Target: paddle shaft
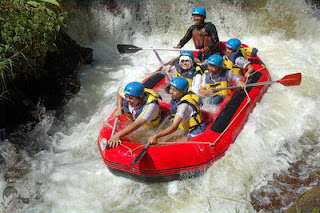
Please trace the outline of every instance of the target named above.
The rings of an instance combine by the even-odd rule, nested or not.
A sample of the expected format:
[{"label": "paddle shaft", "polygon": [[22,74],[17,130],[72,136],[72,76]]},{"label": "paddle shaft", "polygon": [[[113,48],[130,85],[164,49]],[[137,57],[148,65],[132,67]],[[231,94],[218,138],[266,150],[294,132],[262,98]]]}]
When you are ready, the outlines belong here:
[{"label": "paddle shaft", "polygon": [[[166,66],[165,65],[163,61],[160,56],[156,50],[153,50],[153,51],[155,54],[158,60],[162,66]],[[169,79],[170,81],[172,79],[169,73],[165,70],[165,73]]]},{"label": "paddle shaft", "polygon": [[148,142],[144,147],[142,150],[134,160],[132,161],[131,166],[131,167],[138,163],[139,163],[142,158],[146,153],[149,146],[150,146],[151,142]]},{"label": "paddle shaft", "polygon": [[160,56],[156,50],[153,50],[153,51],[155,54],[158,60],[163,67],[165,65],[163,61]]},{"label": "paddle shaft", "polygon": [[[260,82],[256,83],[246,84],[246,87],[250,87],[264,85],[276,83],[279,83],[276,81],[267,81],[263,82]],[[217,88],[217,91],[228,89],[231,89],[240,88],[240,86],[231,86],[227,87]]]},{"label": "paddle shaft", "polygon": [[184,49],[168,48],[138,48],[141,50],[153,50],[168,51],[186,51],[199,52],[199,49]]},{"label": "paddle shaft", "polygon": [[[140,161],[145,154],[146,154],[147,150],[149,147],[151,143],[151,141],[149,141],[144,147],[142,150],[134,160],[132,161],[131,166],[133,166],[139,162],[140,162]],[[163,126],[171,117],[172,116],[167,116],[159,126],[157,130],[156,129],[156,133],[157,133],[161,130]]]},{"label": "paddle shaft", "polygon": [[[117,48],[120,53],[134,53],[143,50],[151,50],[168,51],[183,51],[188,49],[184,49],[168,48],[146,48],[138,47],[133,45],[127,44],[119,44],[118,43]],[[196,49],[189,49],[188,51],[198,52],[200,50]]]},{"label": "paddle shaft", "polygon": [[[117,116],[114,121],[113,127],[112,130],[110,137],[110,139],[113,137],[116,131],[119,119],[119,117]],[[111,146],[107,144],[106,147],[106,149],[111,149],[112,147]]]},{"label": "paddle shaft", "polygon": [[170,115],[168,116],[167,116],[159,126],[156,131],[157,134],[162,128],[167,121],[173,117]]},{"label": "paddle shaft", "polygon": [[112,132],[110,138],[113,137],[116,131],[119,119],[119,117],[117,116],[114,121]]}]

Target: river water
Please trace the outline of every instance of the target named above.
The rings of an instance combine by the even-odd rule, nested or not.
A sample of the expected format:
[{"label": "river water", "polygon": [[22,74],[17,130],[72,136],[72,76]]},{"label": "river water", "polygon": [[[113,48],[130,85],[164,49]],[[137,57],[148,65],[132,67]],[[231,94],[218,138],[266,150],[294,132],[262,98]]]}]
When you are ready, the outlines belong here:
[{"label": "river water", "polygon": [[[320,66],[320,27],[319,12],[301,0],[280,1],[274,0],[245,1],[237,0],[222,1],[164,0],[160,1],[150,0],[121,1],[117,0],[109,7],[98,1],[83,7],[70,3],[69,34],[81,44],[94,49],[94,60],[92,64],[83,66],[78,75],[82,84],[80,92],[65,105],[59,117],[54,116],[55,112],[46,111],[45,117],[25,139],[29,146],[24,150],[18,150],[8,141],[1,143],[1,148],[7,163],[7,168],[12,177],[29,189],[32,200],[29,211],[99,212],[116,211],[173,212],[251,212],[259,210],[266,212],[276,209],[285,210],[294,199],[315,184],[319,178],[320,168],[320,112],[319,114]],[[101,158],[96,143],[100,129],[116,104],[115,94],[118,87],[134,80],[140,81],[147,74],[155,70],[160,65],[152,52],[140,51],[135,54],[120,55],[116,49],[116,44],[121,43],[133,44],[142,47],[165,47],[170,48],[178,44],[188,27],[192,25],[191,9],[200,5],[207,9],[207,19],[216,25],[221,40],[237,37],[244,43],[259,49],[259,55],[268,67],[273,80],[277,80],[289,74],[301,72],[303,80],[299,87],[285,87],[281,85],[272,85],[255,108],[241,133],[223,158],[213,164],[208,171],[198,178],[150,185],[115,176],[108,171]],[[172,52],[159,52],[164,62],[177,54]],[[191,40],[186,47],[193,48]],[[5,181],[2,177],[0,185],[4,185]]]}]

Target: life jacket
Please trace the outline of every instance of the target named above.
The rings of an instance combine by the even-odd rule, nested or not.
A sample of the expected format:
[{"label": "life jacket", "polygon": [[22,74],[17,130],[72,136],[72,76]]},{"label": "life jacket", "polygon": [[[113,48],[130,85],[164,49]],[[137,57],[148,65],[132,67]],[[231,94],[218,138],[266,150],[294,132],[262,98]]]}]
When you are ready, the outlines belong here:
[{"label": "life jacket", "polygon": [[230,54],[230,56],[228,56],[224,57],[224,64],[225,68],[229,69],[236,75],[243,75],[243,72],[241,68],[235,65],[235,61],[238,57],[242,57],[246,60],[248,60],[248,55],[252,56],[256,56],[258,51],[256,48],[250,47],[241,47],[238,50]]},{"label": "life jacket", "polygon": [[179,125],[179,128],[186,131],[190,131],[189,132],[200,126],[203,122],[202,114],[200,110],[200,106],[202,106],[202,102],[199,96],[192,92],[188,92],[187,94],[183,96],[180,100],[176,101],[177,100],[171,100],[170,105],[170,109],[173,116],[177,113],[178,106],[183,103],[186,103],[193,108],[193,114],[187,122],[183,124],[184,123],[180,123]]},{"label": "life jacket", "polygon": [[212,44],[212,40],[205,28],[204,27],[199,30],[194,29],[192,32],[192,36],[194,44],[197,50],[203,48],[208,47]]},{"label": "life jacket", "polygon": [[[130,120],[136,120],[143,110],[145,106],[151,103],[154,103],[159,104],[158,101],[158,99],[162,99],[160,95],[156,92],[151,89],[144,88],[144,97],[142,106],[138,109],[137,109],[134,118],[133,116],[130,112],[129,108],[129,104],[124,98],[123,103],[123,110],[124,112]],[[161,119],[161,111],[160,109],[158,115],[150,122],[143,125],[145,126],[150,126],[157,125],[160,123]]]},{"label": "life jacket", "polygon": [[[227,75],[227,69],[223,69],[220,74],[218,78],[214,79],[211,78],[211,75],[209,71],[207,70],[206,69],[204,74],[205,76],[206,89],[208,89],[213,86],[218,89],[218,88],[227,87],[229,86]],[[214,95],[228,96],[231,92],[230,88],[225,90],[221,90],[215,93]]]},{"label": "life jacket", "polygon": [[182,70],[180,66],[178,64],[176,67],[176,72],[175,77],[181,77],[185,78],[188,82],[189,86],[189,89],[192,88],[192,82],[194,77],[195,77],[199,72],[202,76],[203,72],[199,65],[195,65],[193,66],[187,71]]}]

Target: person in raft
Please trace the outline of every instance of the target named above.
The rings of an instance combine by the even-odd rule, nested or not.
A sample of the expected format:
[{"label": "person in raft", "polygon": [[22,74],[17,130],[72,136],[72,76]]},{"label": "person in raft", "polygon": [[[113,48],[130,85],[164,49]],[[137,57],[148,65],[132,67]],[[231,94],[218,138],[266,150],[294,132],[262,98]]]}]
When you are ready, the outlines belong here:
[{"label": "person in raft", "polygon": [[160,122],[162,117],[161,115],[161,111],[159,107],[158,99],[161,99],[160,95],[154,91],[150,89],[145,88],[141,83],[137,82],[132,82],[127,84],[125,88],[119,87],[117,94],[117,111],[115,112],[115,116],[119,116],[124,112],[133,122],[120,131],[115,134],[108,142],[110,149],[117,146],[122,143],[120,138],[129,134],[136,130],[143,125],[147,126],[151,126],[158,125]]},{"label": "person in raft", "polygon": [[243,75],[247,77],[248,77],[255,71],[253,66],[252,66],[248,60],[248,56],[257,56],[258,49],[251,47],[243,47],[241,46],[241,42],[240,40],[236,38],[231,38],[233,39],[229,39],[226,43],[226,50],[224,58],[224,63],[226,68],[230,69],[235,75]]},{"label": "person in raft", "polygon": [[192,10],[192,16],[195,24],[190,27],[187,31],[185,35],[180,41],[178,45],[174,48],[181,48],[192,38],[196,49],[200,49],[197,57],[195,60],[198,64],[206,59],[211,55],[215,53],[220,53],[219,46],[219,39],[217,31],[215,25],[210,22],[205,22],[206,14],[206,10],[201,7],[197,7]]},{"label": "person in raft", "polygon": [[222,90],[218,91],[218,89],[223,87],[227,87],[231,84],[239,86],[242,88],[246,87],[245,82],[241,81],[242,75],[234,75],[230,70],[223,67],[223,59],[221,55],[214,54],[208,58],[207,63],[208,64],[202,65],[202,69],[205,70],[202,79],[202,83],[200,89],[200,94],[203,96],[207,96],[211,97],[208,104],[213,105],[220,104],[224,99],[232,91],[228,90]]},{"label": "person in raft", "polygon": [[171,134],[176,131],[178,127],[188,132],[188,137],[193,137],[202,133],[205,129],[205,124],[203,121],[202,114],[200,110],[200,104],[199,106],[200,97],[192,92],[188,91],[188,82],[185,78],[179,77],[174,77],[170,82],[170,89],[169,91],[172,99],[170,103],[172,116],[174,116],[172,124],[167,128],[154,135],[149,137],[148,140],[152,144],[156,144],[158,139],[164,136]]},{"label": "person in raft", "polygon": [[170,70],[173,65],[174,67],[175,72],[174,77],[181,77],[185,78],[188,82],[189,90],[193,92],[198,95],[199,95],[199,91],[202,79],[202,75],[203,73],[199,65],[195,64],[193,59],[194,57],[193,53],[190,51],[181,51],[178,63],[176,63],[172,65],[168,65],[163,69]]}]

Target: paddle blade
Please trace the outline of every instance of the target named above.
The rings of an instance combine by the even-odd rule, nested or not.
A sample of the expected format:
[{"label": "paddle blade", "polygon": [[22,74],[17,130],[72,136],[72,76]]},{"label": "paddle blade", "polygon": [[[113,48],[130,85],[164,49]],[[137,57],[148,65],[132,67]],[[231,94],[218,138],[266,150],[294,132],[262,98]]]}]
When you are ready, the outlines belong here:
[{"label": "paddle blade", "polygon": [[144,147],[143,149],[136,158],[132,161],[131,166],[131,167],[138,163],[146,153],[147,151],[147,147]]},{"label": "paddle blade", "polygon": [[117,48],[120,54],[121,53],[134,53],[140,51],[138,50],[142,50],[142,48],[137,47],[133,45],[119,44],[118,43]]},{"label": "paddle blade", "polygon": [[295,86],[300,85],[301,81],[301,73],[294,73],[296,74],[291,74],[286,76],[276,82],[280,83],[285,86]]}]

